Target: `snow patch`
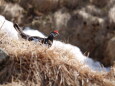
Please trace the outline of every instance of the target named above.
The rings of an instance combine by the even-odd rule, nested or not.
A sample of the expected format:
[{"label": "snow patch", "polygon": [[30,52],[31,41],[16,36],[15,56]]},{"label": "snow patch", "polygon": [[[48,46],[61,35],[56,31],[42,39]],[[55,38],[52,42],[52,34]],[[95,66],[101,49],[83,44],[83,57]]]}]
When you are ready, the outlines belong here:
[{"label": "snow patch", "polygon": [[32,30],[31,28],[27,27],[23,30],[24,33],[29,35],[32,36],[38,36],[43,38],[47,36],[43,35],[43,33],[42,33],[37,30]]},{"label": "snow patch", "polygon": [[18,33],[13,26],[13,23],[5,19],[5,16],[4,18],[1,14],[0,17],[0,30],[4,31],[4,33],[5,31],[7,35],[13,38],[18,39]]},{"label": "snow patch", "polygon": [[66,44],[62,42],[58,41],[55,40],[52,46],[53,47],[57,47],[62,49],[69,50],[69,52],[73,54],[75,59],[81,63],[84,64],[85,67],[88,67],[96,71],[105,71],[109,72],[110,70],[109,66],[108,68],[104,67],[102,67],[101,63],[97,61],[95,61],[92,59],[84,55],[78,47],[70,44]]}]

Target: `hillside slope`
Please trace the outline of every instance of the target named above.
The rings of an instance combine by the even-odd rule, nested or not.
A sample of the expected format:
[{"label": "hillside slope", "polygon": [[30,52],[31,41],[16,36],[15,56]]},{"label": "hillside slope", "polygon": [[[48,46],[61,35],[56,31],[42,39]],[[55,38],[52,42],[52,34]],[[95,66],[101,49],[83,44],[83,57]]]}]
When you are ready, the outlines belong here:
[{"label": "hillside slope", "polygon": [[1,0],[0,3],[0,15],[2,15],[6,17],[6,19],[11,20],[9,21],[17,22],[20,26],[25,27],[27,26],[40,31],[43,32],[48,35],[50,31],[54,30],[55,29],[59,30],[61,34],[58,38],[58,39],[66,41],[71,44],[79,47],[84,54],[86,51],[90,52],[89,56],[94,59],[100,61],[105,66],[110,66],[114,64],[115,58],[115,47],[113,43],[115,44],[115,41],[110,41],[115,38],[115,12],[115,0],[67,0]]},{"label": "hillside slope", "polygon": [[93,86],[115,86],[115,67],[111,67],[111,71],[107,72],[104,67],[99,67],[99,66],[96,68],[101,68],[101,71],[97,69],[94,69],[97,67],[92,65],[96,64],[94,61],[83,55],[79,49],[79,48],[76,47],[69,44],[63,43],[59,41],[54,41],[53,46],[50,48],[47,47],[47,46],[39,44],[40,43],[31,42],[21,39],[22,38],[15,39],[7,34],[1,30],[0,33],[0,48],[1,48],[8,53],[9,57],[10,58],[6,59],[4,63],[0,65],[1,66],[0,71],[0,80],[1,86],[12,86],[16,85],[23,86]]}]

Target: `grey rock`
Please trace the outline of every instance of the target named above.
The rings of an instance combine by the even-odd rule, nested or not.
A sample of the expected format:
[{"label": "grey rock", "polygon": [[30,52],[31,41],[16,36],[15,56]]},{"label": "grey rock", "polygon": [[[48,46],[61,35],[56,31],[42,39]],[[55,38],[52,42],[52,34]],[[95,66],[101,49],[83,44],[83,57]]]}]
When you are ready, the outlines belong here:
[{"label": "grey rock", "polygon": [[0,63],[7,58],[8,58],[8,55],[6,51],[0,48]]}]

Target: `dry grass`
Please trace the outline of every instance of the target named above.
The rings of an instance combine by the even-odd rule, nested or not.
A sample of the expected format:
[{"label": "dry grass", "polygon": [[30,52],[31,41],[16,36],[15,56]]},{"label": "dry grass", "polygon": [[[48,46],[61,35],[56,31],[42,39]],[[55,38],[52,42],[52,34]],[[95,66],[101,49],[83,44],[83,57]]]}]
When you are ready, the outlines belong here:
[{"label": "dry grass", "polygon": [[86,67],[73,58],[71,57],[73,56],[70,52],[69,54],[69,50],[63,51],[59,51],[61,50],[57,48],[59,47],[52,48],[48,48],[37,43],[31,42],[26,41],[21,39],[19,40],[13,40],[12,38],[8,37],[1,32],[0,33],[0,38],[1,36],[0,43],[0,47],[7,51],[10,57],[6,62],[3,67],[0,71],[0,80],[1,84],[0,86],[93,86],[115,86],[115,84],[114,79],[115,81],[114,66],[110,73],[102,72],[96,72]]}]

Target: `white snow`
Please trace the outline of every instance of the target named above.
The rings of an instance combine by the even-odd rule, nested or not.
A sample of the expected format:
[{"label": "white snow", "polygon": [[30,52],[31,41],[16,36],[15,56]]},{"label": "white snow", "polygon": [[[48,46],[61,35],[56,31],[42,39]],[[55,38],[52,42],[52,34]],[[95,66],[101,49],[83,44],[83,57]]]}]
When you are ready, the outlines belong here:
[{"label": "white snow", "polygon": [[[7,20],[6,20],[4,16],[0,15],[0,30],[1,30],[7,33],[7,35],[13,38],[18,39],[18,33],[15,29],[12,22],[11,22]],[[26,27],[23,32],[27,34],[33,36],[35,36],[46,37],[43,35],[44,34],[36,30],[33,30],[28,27]]]},{"label": "white snow", "polygon": [[31,28],[27,27],[22,31],[25,33],[32,36],[38,36],[44,38],[46,36],[42,34],[44,33],[42,33],[37,30],[32,30]]},{"label": "white snow", "polygon": [[[84,66],[90,67],[92,70],[103,71],[109,71],[110,69],[111,68],[101,67],[101,66],[100,62],[96,61],[96,62],[92,59],[88,57],[87,57],[84,55],[83,54],[77,46],[74,46],[70,44],[67,44],[63,42],[54,40],[54,42],[52,46],[52,48],[58,47],[58,48],[67,50],[74,55],[74,58],[80,62],[84,64]],[[0,16],[0,29],[6,32],[7,32],[8,35],[14,38],[18,39],[18,34],[14,27],[13,28],[13,23],[7,20],[2,16]],[[25,33],[29,35],[36,36],[45,37],[47,37],[42,34],[42,33],[37,30],[33,30],[28,27],[24,30],[24,34]]]},{"label": "white snow", "polygon": [[1,14],[0,17],[0,30],[1,30],[7,33],[7,35],[13,38],[18,39],[18,34],[14,27],[13,28],[13,23],[5,19],[5,16],[4,18]]},{"label": "white snow", "polygon": [[101,62],[95,61],[94,60],[90,58],[85,56],[78,47],[70,44],[67,44],[63,42],[57,41],[55,40],[52,46],[53,47],[57,47],[62,49],[60,50],[64,49],[62,50],[69,50],[69,52],[71,52],[74,56],[75,59],[81,63],[84,64],[85,67],[88,67],[96,71],[107,71],[107,73],[110,69],[111,68],[102,67],[100,63]]}]

